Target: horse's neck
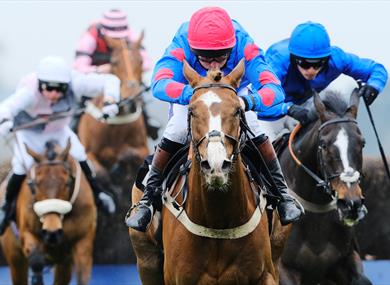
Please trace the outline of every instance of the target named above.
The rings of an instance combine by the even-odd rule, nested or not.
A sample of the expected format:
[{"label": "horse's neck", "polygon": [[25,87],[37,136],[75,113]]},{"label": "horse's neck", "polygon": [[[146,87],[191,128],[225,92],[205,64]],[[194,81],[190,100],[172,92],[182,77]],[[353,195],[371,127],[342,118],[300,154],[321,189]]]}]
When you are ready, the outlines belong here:
[{"label": "horse's neck", "polygon": [[254,198],[251,191],[249,182],[243,169],[243,165],[240,159],[238,159],[234,168],[230,174],[230,179],[229,184],[225,190],[209,190],[206,185],[198,163],[194,162],[189,174],[189,191],[186,210],[190,219],[197,223],[210,227],[219,228],[231,228],[245,223],[253,213],[255,206]]}]

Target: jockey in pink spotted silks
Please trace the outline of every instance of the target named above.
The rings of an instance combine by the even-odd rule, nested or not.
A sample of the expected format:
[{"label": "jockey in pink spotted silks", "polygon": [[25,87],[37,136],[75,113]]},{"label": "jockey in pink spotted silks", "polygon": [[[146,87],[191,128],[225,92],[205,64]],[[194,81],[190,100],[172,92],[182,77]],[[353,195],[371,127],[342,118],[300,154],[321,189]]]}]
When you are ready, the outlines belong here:
[{"label": "jockey in pink spotted silks", "polygon": [[[230,73],[243,57],[245,60],[245,73],[240,84],[239,91],[241,105],[245,108],[245,114],[249,127],[255,135],[252,139],[263,156],[277,186],[275,196],[283,196],[277,207],[281,222],[284,225],[297,220],[301,217],[303,210],[288,193],[288,189],[273,147],[268,138],[259,127],[255,111],[259,112],[266,116],[272,117],[287,113],[287,109],[283,103],[285,96],[279,81],[265,61],[263,53],[244,29],[235,21],[231,19],[225,10],[217,7],[206,7],[193,14],[189,22],[182,24],[164,55],[155,66],[152,82],[153,95],[159,99],[172,103],[170,117],[162,139],[155,152],[144,193],[139,203],[128,212],[125,223],[130,227],[140,231],[145,231],[150,223],[158,201],[161,197],[162,172],[170,157],[187,142],[187,119],[188,105],[194,90],[188,83],[183,74],[183,60],[185,59],[200,75],[205,76],[209,69],[219,68],[226,74]],[[247,87],[250,83],[253,93]]]},{"label": "jockey in pink spotted silks", "polygon": [[[107,44],[106,37],[116,39],[124,39],[129,43],[137,41],[138,37],[128,26],[128,22],[126,14],[122,11],[117,9],[112,9],[105,12],[100,20],[93,23],[82,36],[77,44],[75,59],[73,65],[76,70],[86,73],[92,72],[103,73],[111,73],[111,55],[112,51]],[[156,139],[158,135],[157,131],[159,128],[151,119],[145,107],[143,110],[144,121],[145,120],[148,134],[152,139]],[[148,54],[143,47],[140,51],[142,58],[143,71],[149,71],[152,66],[152,62]],[[77,129],[78,120],[75,118],[77,120],[72,122],[72,128]]]},{"label": "jockey in pink spotted silks", "polygon": [[[115,76],[110,74],[99,74],[93,73],[85,74],[72,70],[61,57],[49,56],[41,60],[37,67],[36,72],[29,74],[22,78],[14,93],[0,104],[0,135],[5,136],[14,127],[22,126],[33,121],[38,118],[47,117],[69,111],[74,107],[76,100],[83,96],[94,97],[104,93],[106,103],[101,112],[109,117],[117,115],[118,106],[112,103],[119,101],[120,87],[119,79]],[[84,148],[76,135],[68,125],[71,117],[65,118],[38,125],[33,127],[19,130],[15,132],[14,153],[12,160],[12,174],[9,178],[5,196],[5,202],[0,208],[0,235],[4,232],[11,215],[11,205],[18,195],[21,185],[26,177],[26,173],[34,163],[33,158],[26,152],[25,143],[34,151],[38,153],[43,153],[45,149],[45,143],[50,140],[55,140],[64,148],[69,138],[71,143],[70,153],[74,159],[78,161],[92,189],[97,206],[106,213],[113,214],[116,207],[112,197],[106,193],[97,182],[93,170],[90,168]]]},{"label": "jockey in pink spotted silks", "polygon": [[[137,41],[137,36],[128,26],[128,22],[126,14],[122,10],[112,9],[104,13],[102,19],[93,23],[82,36],[77,44],[76,51],[76,57],[73,66],[76,70],[87,73],[89,72],[106,73],[111,73],[111,67],[110,60],[111,58],[111,51],[106,42],[105,37],[120,39],[126,39],[129,43]],[[141,49],[141,53],[143,61],[143,70],[147,71],[151,69],[151,61],[145,49]]]}]

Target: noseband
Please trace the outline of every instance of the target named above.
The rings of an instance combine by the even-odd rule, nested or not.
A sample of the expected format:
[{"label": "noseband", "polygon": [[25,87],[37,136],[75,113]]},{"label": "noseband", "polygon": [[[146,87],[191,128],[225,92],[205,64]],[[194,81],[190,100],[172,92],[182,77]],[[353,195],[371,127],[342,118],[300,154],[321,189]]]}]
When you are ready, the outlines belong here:
[{"label": "noseband", "polygon": [[[188,122],[188,133],[191,137],[196,159],[200,163],[204,160],[202,156],[199,151],[199,147],[204,140],[207,140],[207,142],[221,142],[224,147],[225,145],[225,138],[229,139],[233,144],[233,152],[228,162],[233,163],[235,162],[245,143],[243,143],[246,139],[246,134],[244,130],[247,128],[246,123],[244,111],[239,107],[238,114],[236,114],[240,116],[240,132],[238,138],[232,136],[216,130],[212,130],[203,136],[202,138],[197,141],[193,139],[191,127],[191,118],[193,114],[191,110],[188,111],[187,124]],[[228,89],[232,91],[237,95],[237,91],[231,86],[227,84],[209,83],[207,84],[199,85],[193,89],[193,96],[199,89],[219,88],[224,89]]]}]

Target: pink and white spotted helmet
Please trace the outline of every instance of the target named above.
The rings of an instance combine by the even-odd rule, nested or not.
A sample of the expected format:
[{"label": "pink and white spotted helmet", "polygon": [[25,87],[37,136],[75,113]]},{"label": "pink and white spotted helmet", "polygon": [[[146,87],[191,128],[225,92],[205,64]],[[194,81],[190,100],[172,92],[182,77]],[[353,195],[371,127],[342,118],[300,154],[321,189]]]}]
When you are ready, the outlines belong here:
[{"label": "pink and white spotted helmet", "polygon": [[114,38],[126,38],[129,34],[128,22],[126,14],[122,11],[117,9],[112,9],[108,11],[107,11],[103,14],[103,18],[101,20],[102,28],[102,32],[109,37]]}]

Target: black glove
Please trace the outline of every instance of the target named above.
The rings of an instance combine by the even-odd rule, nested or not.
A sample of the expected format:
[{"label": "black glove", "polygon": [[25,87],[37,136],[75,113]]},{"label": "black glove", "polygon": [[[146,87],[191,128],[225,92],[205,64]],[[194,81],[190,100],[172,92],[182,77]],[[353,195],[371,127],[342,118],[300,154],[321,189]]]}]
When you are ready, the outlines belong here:
[{"label": "black glove", "polygon": [[378,95],[379,91],[373,87],[367,84],[366,84],[360,88],[359,92],[359,96],[363,96],[368,105],[371,105]]},{"label": "black glove", "polygon": [[308,115],[309,111],[303,107],[299,105],[292,105],[288,110],[287,114],[300,122],[302,126],[307,125],[310,121],[310,119]]}]

